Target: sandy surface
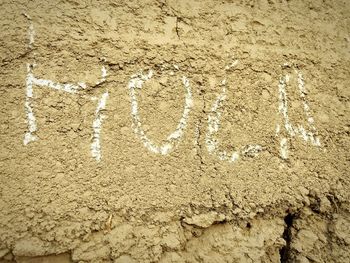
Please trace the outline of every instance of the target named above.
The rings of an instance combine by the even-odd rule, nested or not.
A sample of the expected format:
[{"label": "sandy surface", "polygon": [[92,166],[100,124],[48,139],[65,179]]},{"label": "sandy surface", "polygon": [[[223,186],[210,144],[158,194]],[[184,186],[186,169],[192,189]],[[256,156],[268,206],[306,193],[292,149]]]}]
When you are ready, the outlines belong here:
[{"label": "sandy surface", "polygon": [[350,262],[350,193],[349,164],[350,79],[349,75],[350,7],[346,0],[326,1],[225,1],[193,0],[83,1],[73,0],[51,1],[6,1],[0,1],[0,91],[1,95],[0,206],[0,262],[114,262],[118,263],[147,262]]}]

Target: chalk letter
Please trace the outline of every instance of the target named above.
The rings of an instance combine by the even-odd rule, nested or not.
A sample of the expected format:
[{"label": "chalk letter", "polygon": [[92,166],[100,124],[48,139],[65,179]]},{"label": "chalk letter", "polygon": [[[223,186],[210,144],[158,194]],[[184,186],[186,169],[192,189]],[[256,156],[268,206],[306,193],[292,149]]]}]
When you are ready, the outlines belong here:
[{"label": "chalk letter", "polygon": [[[23,142],[25,146],[26,145],[31,142],[37,140],[36,132],[37,128],[35,115],[33,111],[33,98],[34,100],[33,86],[46,87],[57,90],[63,92],[74,94],[79,92],[87,87],[85,83],[81,82],[74,84],[69,83],[63,84],[59,83],[46,79],[38,78],[34,76],[33,71],[35,64],[29,64],[28,62],[27,66],[26,89],[25,109],[27,118],[28,131],[25,134]],[[93,141],[91,147],[91,153],[94,158],[99,162],[101,158],[100,133],[101,129],[102,121],[104,117],[101,112],[101,111],[105,109],[106,101],[108,97],[108,92],[105,92],[101,97],[98,103],[97,108],[95,114],[95,119],[92,126],[94,132],[92,137]],[[30,20],[29,32],[28,30],[29,42],[29,47],[31,50],[34,43],[34,36],[35,34],[33,25]],[[96,83],[97,85],[103,83],[106,79],[107,73],[106,69],[103,65],[102,68],[101,79]]]},{"label": "chalk letter", "polygon": [[138,104],[136,92],[136,89],[141,89],[143,84],[147,81],[152,78],[153,73],[151,69],[148,74],[144,75],[140,73],[132,76],[128,86],[130,94],[131,100],[131,110],[132,124],[134,132],[140,139],[148,150],[154,153],[164,155],[168,154],[178,143],[183,134],[186,127],[188,118],[193,104],[191,90],[189,80],[183,75],[182,82],[186,92],[184,110],[181,118],[174,132],[173,132],[168,136],[166,141],[163,145],[159,146],[157,145],[149,139],[142,128],[141,120],[139,115],[138,108]]},{"label": "chalk letter", "polygon": [[[306,141],[317,147],[321,146],[319,137],[315,135],[317,131],[314,125],[314,119],[311,115],[310,108],[306,99],[306,92],[304,84],[304,79],[302,73],[295,69],[295,73],[297,76],[297,81],[299,92],[300,97],[302,101],[304,111],[308,126],[311,131],[307,131],[302,125],[294,125],[290,122],[288,114],[288,98],[286,89],[290,79],[290,76],[287,74],[280,79],[278,87],[279,89],[279,113],[284,123],[284,127],[287,134],[291,137],[293,137],[297,135]],[[280,152],[283,159],[288,159],[288,140],[286,137],[282,137],[280,143]],[[281,131],[281,127],[278,123],[276,130],[276,136],[278,136]]]},{"label": "chalk letter", "polygon": [[221,151],[218,149],[219,144],[217,139],[213,136],[219,131],[221,114],[219,110],[223,103],[226,98],[226,79],[221,84],[222,88],[222,92],[218,96],[211,109],[210,113],[208,117],[208,127],[206,135],[206,146],[209,154],[213,154],[217,156],[221,160],[230,162],[234,162],[239,159],[241,154],[251,156],[256,156],[259,152],[263,150],[262,146],[258,145],[247,145],[242,147],[240,151],[233,151],[232,153],[228,153],[225,151]]}]

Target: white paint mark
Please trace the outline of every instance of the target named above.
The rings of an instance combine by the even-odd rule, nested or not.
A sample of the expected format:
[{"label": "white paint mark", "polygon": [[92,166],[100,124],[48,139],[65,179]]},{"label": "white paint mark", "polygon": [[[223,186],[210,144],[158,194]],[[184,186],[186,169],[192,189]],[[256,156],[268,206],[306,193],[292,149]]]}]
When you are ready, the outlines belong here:
[{"label": "white paint mark", "polygon": [[245,146],[242,150],[242,155],[246,156],[253,157],[257,156],[263,149],[263,147],[259,145],[249,145]]},{"label": "white paint mark", "polygon": [[31,50],[32,48],[33,43],[34,45],[35,32],[31,17],[27,14],[26,13],[22,13],[27,19],[29,22],[29,26],[27,34],[28,36],[28,45]]},{"label": "white paint mark", "polygon": [[107,76],[107,70],[104,65],[103,67],[102,65],[102,80],[100,81],[105,81]]},{"label": "white paint mark", "polygon": [[27,74],[31,76],[33,85],[44,87],[44,86],[50,88],[66,92],[71,93],[75,93],[79,90],[84,89],[86,88],[86,84],[82,82],[81,82],[77,84],[70,84],[72,83],[63,84],[51,81],[52,80],[43,79],[39,79],[33,76],[33,75],[31,72]]},{"label": "white paint mark", "polygon": [[280,144],[280,148],[281,156],[283,159],[287,159],[288,157],[288,144],[287,137],[286,139],[285,137],[281,139]]},{"label": "white paint mark", "polygon": [[[26,92],[26,97],[25,106],[27,118],[28,128],[28,132],[25,134],[24,143],[26,145],[30,142],[35,140],[37,136],[33,135],[36,131],[37,127],[36,126],[36,121],[35,116],[33,112],[32,106],[33,92],[33,85],[41,87],[46,87],[65,92],[70,93],[77,93],[78,91],[86,89],[87,85],[83,82],[79,82],[78,84],[69,84],[71,83],[65,84],[57,83],[50,80],[44,79],[36,78],[32,72],[33,64],[27,64]],[[106,70],[103,66],[102,68],[102,75],[101,79],[99,83],[105,81],[107,75]],[[94,97],[89,98],[94,100]]]},{"label": "white paint mark", "polygon": [[35,33],[33,24],[30,22],[28,33],[29,42],[28,46],[29,44],[29,48],[32,48],[32,46],[34,43],[34,41]]},{"label": "white paint mark", "polygon": [[239,61],[240,60],[237,60],[233,61],[229,66],[228,64],[225,68],[225,70],[228,70],[238,65]]},{"label": "white paint mark", "polygon": [[101,71],[101,79],[95,83],[98,85],[106,81],[107,74],[107,70],[105,66],[102,66]]},{"label": "white paint mark", "polygon": [[226,80],[223,80],[221,84],[223,88],[221,93],[218,96],[212,107],[209,115],[208,116],[208,127],[206,137],[206,146],[209,154],[213,154],[217,156],[220,160],[227,161],[232,163],[238,160],[241,154],[245,156],[253,157],[259,154],[263,149],[261,145],[248,145],[241,148],[241,151],[233,151],[232,153],[228,153],[225,151],[220,151],[218,146],[219,146],[218,140],[213,136],[218,132],[220,125],[221,112],[218,110],[221,108],[223,103],[226,98]]},{"label": "white paint mark", "polygon": [[105,117],[105,115],[103,115],[103,110],[105,110],[106,106],[106,102],[109,95],[107,90],[105,93],[103,93],[98,103],[97,110],[96,108],[95,115],[95,119],[92,126],[93,130],[93,140],[91,145],[91,149],[92,157],[96,159],[99,162],[101,159],[101,146],[100,142],[102,122]]},{"label": "white paint mark", "polygon": [[276,127],[275,136],[277,137],[280,131],[280,124],[277,124]]},{"label": "white paint mark", "polygon": [[[23,142],[25,146],[26,145],[31,142],[36,140],[37,138],[35,134],[36,130],[37,130],[36,121],[35,115],[34,115],[32,106],[33,92],[33,76],[31,73],[31,65],[27,64],[26,90],[25,109],[27,120],[28,130],[25,134]],[[28,45],[30,49],[31,49],[34,42],[35,31],[32,23],[31,18],[28,14],[24,13],[22,14],[29,20],[28,39]]]},{"label": "white paint mark", "polygon": [[[31,142],[37,140],[37,136],[35,134],[37,130],[36,119],[33,111],[32,102],[34,98],[33,91],[33,86],[46,87],[57,90],[69,93],[77,93],[78,91],[86,89],[87,85],[83,82],[79,82],[76,84],[67,83],[65,84],[58,83],[47,79],[36,78],[32,71],[35,65],[36,64],[29,64],[28,62],[27,66],[26,89],[25,112],[26,112],[27,120],[28,130],[25,134],[23,142],[25,146],[26,145]],[[106,105],[106,101],[108,97],[108,91],[106,91],[99,100],[97,108],[95,114],[95,119],[92,126],[93,128],[93,140],[91,145],[91,149],[92,155],[97,161],[101,161],[101,152],[100,137],[102,122],[105,117],[102,113]],[[30,20],[30,23],[28,32],[29,40],[29,47],[31,48],[34,43],[34,39],[35,33],[33,25],[30,18],[27,14],[23,14]],[[102,65],[101,74],[101,79],[95,84],[99,84],[105,81],[107,76],[107,69]],[[96,97],[88,97],[92,100],[96,100]]]},{"label": "white paint mark", "polygon": [[306,95],[305,84],[304,79],[301,73],[296,70],[295,71],[295,72],[298,76],[298,84],[300,95],[302,99],[303,106],[309,127],[310,129],[311,127],[312,132],[307,132],[303,127],[299,126],[299,130],[303,137],[305,141],[310,140],[310,141],[312,145],[320,147],[321,146],[319,137],[318,137],[313,134],[318,132],[317,131],[314,125],[314,119],[311,115],[310,108],[306,99]]},{"label": "white paint mark", "polygon": [[[311,115],[310,108],[306,99],[306,93],[304,80],[302,75],[299,71],[295,69],[295,72],[297,76],[297,80],[300,97],[302,101],[304,111],[309,128],[312,131],[308,131],[301,125],[291,125],[288,114],[288,100],[286,88],[288,83],[291,77],[287,74],[280,79],[278,87],[279,89],[279,105],[278,109],[284,121],[284,127],[287,133],[292,137],[298,135],[307,142],[310,141],[312,145],[319,147],[321,146],[319,137],[316,137],[317,131],[314,125],[314,119]],[[287,138],[282,138],[280,144],[281,157],[284,159],[288,159],[288,147]],[[281,131],[279,123],[277,124],[276,131],[276,136],[278,136]]]},{"label": "white paint mark", "polygon": [[[32,72],[33,65],[27,64],[26,92],[25,108],[27,117],[28,129],[25,135],[24,140],[24,144],[27,145],[28,143],[37,139],[35,135],[37,128],[36,123],[36,119],[32,109],[33,89],[33,85],[42,87],[46,87],[65,92],[70,93],[76,93],[79,91],[87,88],[87,86],[84,82],[80,82],[77,84],[62,84],[54,82],[50,80],[36,78]],[[92,155],[97,161],[101,161],[101,156],[100,135],[102,122],[104,115],[100,112],[105,109],[106,101],[108,97],[108,92],[106,91],[102,96],[97,107],[95,119],[93,123],[93,141],[91,147]],[[102,68],[102,75],[101,79],[98,84],[103,82],[106,80],[107,72],[104,66]],[[95,100],[98,98],[90,97],[91,100]]]},{"label": "white paint mark", "polygon": [[[77,92],[77,90],[86,88],[86,84],[82,82],[80,82],[76,85],[77,84],[64,84],[56,83],[50,80],[43,79],[37,78],[33,75],[32,70],[34,68],[35,64],[27,64],[27,83],[31,83],[31,86],[35,85],[40,86],[46,86],[53,89],[61,90],[66,92],[73,93]],[[35,33],[34,27],[31,21],[29,16],[25,14],[26,17],[29,17],[29,23],[30,21],[28,33],[29,39],[29,47],[31,48],[34,43],[34,39]],[[31,87],[30,86],[31,93],[33,92]],[[27,86],[27,91],[28,89],[28,84]]]},{"label": "white paint mark", "polygon": [[183,135],[184,131],[186,127],[189,114],[193,105],[192,94],[189,80],[183,75],[182,82],[186,92],[185,99],[185,103],[183,113],[181,118],[174,132],[173,132],[167,137],[166,141],[162,146],[158,146],[149,139],[142,128],[141,120],[139,115],[138,108],[138,103],[137,98],[136,89],[141,89],[143,84],[147,81],[152,78],[153,74],[153,70],[149,70],[147,76],[141,73],[131,76],[128,87],[129,89],[131,100],[131,107],[132,125],[135,133],[141,140],[146,148],[150,151],[157,154],[165,155],[169,153],[178,143]]},{"label": "white paint mark", "polygon": [[32,107],[33,91],[33,85],[31,75],[29,75],[30,70],[30,66],[31,65],[27,64],[27,70],[28,74],[26,80],[26,93],[25,108],[27,119],[28,130],[25,134],[23,143],[25,144],[23,145],[27,145],[29,142],[34,141],[37,139],[35,135],[36,129],[37,131],[36,120],[35,115],[34,115]]}]

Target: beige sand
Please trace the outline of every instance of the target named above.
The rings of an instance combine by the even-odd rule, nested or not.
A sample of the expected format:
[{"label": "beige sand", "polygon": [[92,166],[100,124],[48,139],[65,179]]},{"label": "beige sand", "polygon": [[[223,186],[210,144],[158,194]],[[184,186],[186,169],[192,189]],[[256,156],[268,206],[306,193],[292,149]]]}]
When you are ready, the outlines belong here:
[{"label": "beige sand", "polygon": [[[5,1],[0,2],[0,84],[1,100],[0,203],[0,262],[211,262],[349,262],[350,249],[349,108],[350,86],[349,76],[350,6],[346,0],[327,1],[277,0],[242,1],[186,0],[84,1],[74,0],[52,1]],[[75,93],[66,92],[72,87],[85,88]],[[288,109],[289,127],[285,120],[286,105]],[[108,91],[105,104],[99,102]],[[144,73],[144,79],[132,75]],[[51,87],[45,80],[56,82]],[[28,73],[27,65],[35,65]]]}]

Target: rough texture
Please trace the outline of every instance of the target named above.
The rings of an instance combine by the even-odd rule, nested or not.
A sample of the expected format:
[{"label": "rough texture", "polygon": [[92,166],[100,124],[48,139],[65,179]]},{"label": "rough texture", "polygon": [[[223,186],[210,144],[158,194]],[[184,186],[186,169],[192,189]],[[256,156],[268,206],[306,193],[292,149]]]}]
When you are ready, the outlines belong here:
[{"label": "rough texture", "polygon": [[[350,5],[345,1],[260,0],[254,1],[179,0],[91,1],[64,0],[60,1],[19,1],[0,1],[0,92],[1,96],[0,207],[0,262],[308,262],[348,262],[350,251],[349,111],[350,107],[349,79]],[[290,127],[286,121],[284,109],[287,104]],[[75,93],[66,91],[73,87],[81,90]],[[36,127],[31,126],[31,109]],[[108,91],[105,105],[100,101]],[[62,86],[70,83],[76,86]]]}]

